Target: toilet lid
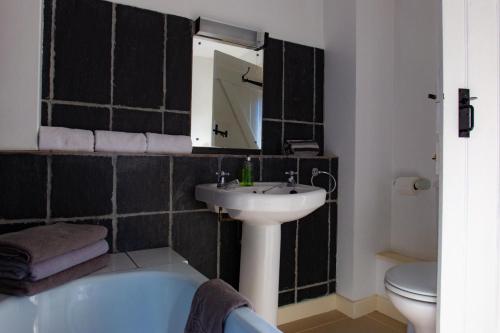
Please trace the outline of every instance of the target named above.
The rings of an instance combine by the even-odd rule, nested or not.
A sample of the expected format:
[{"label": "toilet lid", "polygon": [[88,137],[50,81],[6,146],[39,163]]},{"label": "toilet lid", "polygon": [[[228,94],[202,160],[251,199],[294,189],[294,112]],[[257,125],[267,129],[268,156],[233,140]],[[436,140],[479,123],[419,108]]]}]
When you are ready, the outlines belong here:
[{"label": "toilet lid", "polygon": [[417,262],[415,263],[409,263],[396,266],[387,271],[385,277],[385,282],[396,288],[408,293],[431,297],[436,297],[437,293],[437,262]]}]

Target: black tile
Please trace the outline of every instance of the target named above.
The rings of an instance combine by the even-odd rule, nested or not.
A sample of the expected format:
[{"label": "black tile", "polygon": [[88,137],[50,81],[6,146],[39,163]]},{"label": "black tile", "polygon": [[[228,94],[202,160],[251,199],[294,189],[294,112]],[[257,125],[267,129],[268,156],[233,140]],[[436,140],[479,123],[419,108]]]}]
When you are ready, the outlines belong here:
[{"label": "black tile", "polygon": [[100,103],[110,103],[111,49],[112,4],[106,1],[88,0],[65,0],[58,1],[56,6],[55,63],[54,93],[56,99]]},{"label": "black tile", "polygon": [[162,134],[162,112],[150,111],[152,112],[123,109],[117,109],[113,108],[113,121],[112,123],[113,131],[117,131],[137,133],[144,133],[149,132]]},{"label": "black tile", "polygon": [[285,120],[313,121],[313,110],[314,70],[314,48],[287,42],[285,44],[285,59],[284,100]]},{"label": "black tile", "polygon": [[220,278],[228,283],[238,290],[239,284],[240,259],[241,251],[242,222],[238,221],[222,221],[220,227]]},{"label": "black tile", "polygon": [[209,278],[215,278],[217,274],[217,219],[216,214],[209,212],[198,212],[196,213],[178,213],[174,214],[172,230],[173,249],[188,260],[189,264]]},{"label": "black tile", "polygon": [[282,135],[282,123],[273,121],[263,121],[262,138],[262,150],[264,155],[281,155],[283,150]]},{"label": "black tile", "polygon": [[189,111],[191,108],[191,90],[192,68],[192,37],[191,20],[182,17],[171,15],[167,15],[167,40],[165,65],[166,71],[166,108],[170,110],[176,110]]},{"label": "black tile", "polygon": [[[299,179],[299,183],[307,185],[311,185],[311,181],[312,171],[313,168],[318,168],[320,171],[329,172],[329,159],[323,159],[301,158],[299,161],[299,168],[300,172]],[[320,174],[314,178],[314,185],[323,188],[327,191],[329,190],[330,177],[324,174]]]},{"label": "black tile", "polygon": [[324,126],[322,125],[315,125],[315,135],[314,139],[318,144],[320,148],[320,156],[324,155]]},{"label": "black tile", "polygon": [[111,157],[71,156],[52,156],[52,176],[51,207],[52,217],[75,217],[94,216],[110,214],[112,210],[112,202],[111,202],[113,183],[113,171]]},{"label": "black tile", "polygon": [[190,114],[173,113],[169,112],[164,112],[164,134],[175,135],[185,135],[189,136],[191,131]]},{"label": "black tile", "polygon": [[42,102],[41,105],[41,125],[44,126],[48,126],[48,103],[44,102]]},{"label": "black tile", "polygon": [[122,5],[116,5],[116,38],[114,64],[114,95],[113,104],[118,105],[135,106],[156,108],[162,106],[163,102],[163,59],[164,37],[164,15],[150,11]]},{"label": "black tile", "polygon": [[300,220],[299,225],[298,260],[298,287],[327,281],[328,253],[328,204],[324,205],[309,215]]},{"label": "black tile", "polygon": [[52,118],[51,125],[55,126],[82,129],[91,130],[109,130],[110,116],[109,108],[80,106],[70,105],[52,104]]},{"label": "black tile", "polygon": [[206,208],[206,204],[198,201],[194,198],[195,190],[195,186],[199,184],[210,183],[215,183],[217,179],[216,173],[218,170],[218,162],[217,158],[196,157],[174,157],[173,176],[173,210],[177,211],[182,210],[202,209]]},{"label": "black tile", "polygon": [[316,286],[304,289],[299,289],[297,293],[297,301],[300,302],[309,299],[311,299],[327,295],[328,291],[328,287],[327,283],[322,285]]},{"label": "black tile", "polygon": [[30,223],[25,223],[5,224],[0,224],[0,235],[3,234],[9,233],[16,232],[26,229],[43,225],[46,224],[43,222],[28,222]]},{"label": "black tile", "polygon": [[263,108],[264,118],[282,119],[283,96],[283,41],[269,38],[264,53],[264,75],[263,98]]},{"label": "black tile", "polygon": [[290,158],[285,157],[281,158],[263,158],[263,171],[262,180],[266,182],[270,181],[275,182],[285,181],[289,178],[284,172],[291,171],[297,171],[297,158]]},{"label": "black tile", "polygon": [[163,211],[169,210],[169,191],[170,161],[169,157],[161,156],[150,156],[146,157],[132,156],[119,156],[117,159],[117,184],[116,190],[117,212],[120,214],[138,212]]},{"label": "black tile", "polygon": [[110,219],[90,219],[86,220],[68,221],[63,221],[67,223],[78,224],[84,224],[97,225],[102,226],[106,228],[108,232],[105,239],[108,243],[109,247],[109,253],[113,252],[114,245],[113,240],[113,231],[112,220]]},{"label": "black tile", "polygon": [[293,304],[295,301],[295,291],[290,291],[286,292],[280,293],[279,294],[278,302],[279,306],[284,306],[289,304]]},{"label": "black tile", "polygon": [[0,182],[1,186],[0,197],[0,218],[7,219],[38,218],[42,218],[46,217],[47,173],[47,162],[45,156],[25,155],[0,155]]},{"label": "black tile", "polygon": [[290,289],[295,287],[295,272],[296,260],[295,256],[296,246],[296,234],[297,222],[289,222],[281,225],[281,237],[280,260],[279,290],[285,290]]},{"label": "black tile", "polygon": [[332,281],[334,282],[330,282],[329,285],[329,294],[333,294],[336,293],[336,281]]},{"label": "black tile", "polygon": [[323,122],[324,116],[324,109],[323,105],[324,101],[324,50],[320,49],[315,49],[315,110],[315,121],[321,123]]},{"label": "black tile", "polygon": [[338,158],[332,158],[331,161],[331,169],[330,171],[335,178],[336,180],[336,185],[335,190],[331,195],[331,199],[336,200],[338,197],[338,183],[339,185],[338,178],[338,165],[339,161]]},{"label": "black tile", "polygon": [[169,214],[157,214],[155,215],[144,215],[128,217],[118,218],[117,235],[116,239],[117,245],[117,250],[120,252],[163,247],[168,246],[169,232]]},{"label": "black tile", "polygon": [[285,123],[284,132],[284,141],[289,140],[313,140],[313,125],[297,123]]},{"label": "black tile", "polygon": [[[228,181],[236,179],[242,180],[242,174],[241,174],[243,167],[246,158],[238,157],[223,157],[221,163],[221,169],[225,171],[230,173],[230,176],[225,179]],[[260,160],[257,158],[251,158],[252,166],[252,174],[254,182],[260,181]]]},{"label": "black tile", "polygon": [[336,279],[336,270],[337,238],[337,203],[330,203],[330,245],[329,254],[330,258],[329,271],[329,279]]},{"label": "black tile", "polygon": [[52,22],[52,0],[43,0],[43,33],[42,56],[42,88],[41,90],[42,98],[50,98],[50,62]]}]

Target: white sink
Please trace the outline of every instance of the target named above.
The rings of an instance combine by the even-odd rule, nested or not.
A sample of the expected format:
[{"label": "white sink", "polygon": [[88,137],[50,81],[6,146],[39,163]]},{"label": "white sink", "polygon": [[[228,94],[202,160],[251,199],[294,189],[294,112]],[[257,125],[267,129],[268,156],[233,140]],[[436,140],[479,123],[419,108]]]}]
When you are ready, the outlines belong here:
[{"label": "white sink", "polygon": [[240,269],[240,276],[239,291],[251,301],[256,312],[272,324],[276,325],[278,304],[280,251],[281,224],[299,219],[307,215],[323,205],[326,198],[326,192],[323,188],[298,184],[290,187],[285,183],[255,183],[254,186],[248,187],[235,186],[227,188],[217,188],[217,184],[204,184],[196,186],[195,196],[197,200],[205,202],[210,209],[218,213],[220,207],[233,218],[243,222]]},{"label": "white sink", "polygon": [[197,186],[195,195],[197,200],[204,202],[212,209],[217,212],[219,207],[223,208],[232,218],[244,221],[251,224],[279,224],[299,219],[307,215],[323,205],[326,197],[326,191],[321,188],[305,185],[298,184],[293,187],[289,187],[282,183],[254,183],[254,186],[248,187],[239,186],[227,189],[217,188],[217,184],[205,184]]}]

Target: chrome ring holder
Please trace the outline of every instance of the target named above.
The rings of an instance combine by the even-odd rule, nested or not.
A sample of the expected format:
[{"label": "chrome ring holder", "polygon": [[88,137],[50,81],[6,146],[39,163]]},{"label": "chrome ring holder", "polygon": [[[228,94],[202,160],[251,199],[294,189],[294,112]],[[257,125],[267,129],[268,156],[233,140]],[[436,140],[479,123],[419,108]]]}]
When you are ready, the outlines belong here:
[{"label": "chrome ring holder", "polygon": [[317,168],[313,168],[312,170],[311,183],[312,186],[316,186],[314,184],[314,178],[320,174],[324,174],[329,176],[332,180],[333,182],[333,186],[330,186],[329,191],[326,192],[329,194],[333,192],[334,192],[337,186],[337,182],[335,178],[331,173],[324,171],[322,171]]}]

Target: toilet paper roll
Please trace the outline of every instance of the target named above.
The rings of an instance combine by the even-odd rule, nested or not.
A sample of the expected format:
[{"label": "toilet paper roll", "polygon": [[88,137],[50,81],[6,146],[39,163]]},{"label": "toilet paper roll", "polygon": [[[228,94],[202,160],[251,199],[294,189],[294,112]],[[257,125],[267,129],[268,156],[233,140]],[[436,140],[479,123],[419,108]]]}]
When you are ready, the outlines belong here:
[{"label": "toilet paper roll", "polygon": [[418,177],[398,177],[394,182],[394,187],[397,192],[402,195],[410,196],[414,196],[417,195],[417,187],[415,186],[417,182],[418,182],[420,178]]}]

